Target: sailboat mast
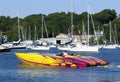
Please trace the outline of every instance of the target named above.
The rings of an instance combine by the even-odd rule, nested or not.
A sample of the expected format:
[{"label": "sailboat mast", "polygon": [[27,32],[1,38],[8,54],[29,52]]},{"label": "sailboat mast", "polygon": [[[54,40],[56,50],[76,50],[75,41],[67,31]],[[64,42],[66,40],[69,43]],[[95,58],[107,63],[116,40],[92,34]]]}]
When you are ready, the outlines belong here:
[{"label": "sailboat mast", "polygon": [[111,37],[112,39],[111,32],[111,20],[110,22],[110,44],[112,41]]},{"label": "sailboat mast", "polygon": [[[85,37],[86,39],[86,35],[84,22],[82,22],[83,27],[82,34],[84,39],[86,40]],[[85,42],[85,44],[86,44],[86,43]]]},{"label": "sailboat mast", "polygon": [[19,14],[18,16],[18,21],[17,19],[18,23],[18,38],[20,39],[21,38],[20,35],[20,25]]},{"label": "sailboat mast", "polygon": [[96,33],[95,26],[93,19],[91,12],[90,15],[91,19],[94,32],[95,39],[97,42],[97,46],[98,44],[98,38]]},{"label": "sailboat mast", "polygon": [[115,44],[118,44],[118,39],[117,35],[116,24],[115,25]]},{"label": "sailboat mast", "polygon": [[22,36],[23,41],[25,41],[25,37],[24,33],[23,26],[21,26],[21,30]]},{"label": "sailboat mast", "polygon": [[28,39],[31,40],[31,27],[29,25],[29,34]]},{"label": "sailboat mast", "polygon": [[71,11],[72,9],[71,14],[71,34],[73,37],[73,30],[74,26],[73,21],[73,8],[74,4],[73,6],[73,1],[71,1]]},{"label": "sailboat mast", "polygon": [[37,37],[37,33],[36,24],[35,26],[35,36],[34,40],[35,40],[39,39]]},{"label": "sailboat mast", "polygon": [[41,29],[42,33],[41,31],[42,35],[42,40],[43,38],[43,22],[44,24],[43,17],[43,13],[42,15],[42,31]]},{"label": "sailboat mast", "polygon": [[87,7],[87,15],[88,27],[88,47],[89,45],[89,4]]},{"label": "sailboat mast", "polygon": [[43,20],[46,33],[48,39],[48,33],[46,24],[45,19],[45,17]]}]

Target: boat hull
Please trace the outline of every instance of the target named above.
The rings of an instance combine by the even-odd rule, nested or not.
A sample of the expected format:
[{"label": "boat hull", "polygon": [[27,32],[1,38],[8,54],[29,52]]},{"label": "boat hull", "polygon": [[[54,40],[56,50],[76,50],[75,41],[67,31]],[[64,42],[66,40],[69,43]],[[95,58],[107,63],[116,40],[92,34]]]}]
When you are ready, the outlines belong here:
[{"label": "boat hull", "polygon": [[5,49],[0,49],[0,53],[6,52],[10,52],[12,50],[9,48],[3,48]]}]

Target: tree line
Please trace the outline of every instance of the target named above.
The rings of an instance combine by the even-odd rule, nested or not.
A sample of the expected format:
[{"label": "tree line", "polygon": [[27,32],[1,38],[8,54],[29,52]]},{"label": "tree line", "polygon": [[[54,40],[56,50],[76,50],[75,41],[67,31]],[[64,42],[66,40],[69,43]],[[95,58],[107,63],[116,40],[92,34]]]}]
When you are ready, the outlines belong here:
[{"label": "tree line", "polygon": [[[11,18],[10,16],[0,16],[0,30],[2,34],[3,35],[7,35],[9,40],[10,41],[17,40],[18,38],[18,27],[19,25],[21,36],[22,38],[22,32],[25,37],[27,37],[24,39],[28,39],[29,37],[29,35],[31,35],[31,39],[34,40],[35,34],[37,33],[37,36],[39,40],[42,36],[42,25],[43,27],[43,36],[46,37],[47,37],[47,36],[46,32],[45,27],[47,28],[48,36],[49,37],[53,37],[53,35],[55,36],[59,34],[60,33],[64,33],[66,34],[71,32],[71,12],[66,12],[68,13],[62,12],[55,12],[57,13],[52,13],[47,15],[43,14],[34,14],[27,16],[24,18],[20,18],[18,17]],[[90,19],[89,24],[90,34],[94,34],[93,25],[92,23],[94,20],[94,24],[95,30],[102,30],[104,31],[104,35],[108,41],[109,39],[109,23],[111,20],[112,24],[111,23],[112,30],[114,30],[115,32],[115,28],[116,26],[116,30],[117,36],[119,36],[120,36],[120,20],[119,16],[114,9],[105,9],[97,13],[93,14],[88,13],[91,15],[89,17],[92,16],[92,21]],[[82,33],[83,26],[83,22],[84,22],[84,26],[87,32],[88,20],[87,19],[88,12],[82,12],[81,14],[73,13],[73,20],[74,28],[73,33],[77,35]],[[120,38],[118,37],[118,40],[120,43]],[[42,15],[44,18],[44,20],[42,20]],[[36,29],[36,33],[35,32],[35,26],[37,30]],[[18,18],[19,18],[19,21],[18,20]],[[43,25],[42,23],[43,21]]]}]

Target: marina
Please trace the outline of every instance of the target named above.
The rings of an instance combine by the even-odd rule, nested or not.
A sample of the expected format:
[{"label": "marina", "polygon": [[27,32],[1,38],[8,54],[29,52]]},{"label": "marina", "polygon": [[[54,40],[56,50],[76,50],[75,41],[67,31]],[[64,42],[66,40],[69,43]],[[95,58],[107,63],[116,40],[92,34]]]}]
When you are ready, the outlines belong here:
[{"label": "marina", "polygon": [[3,0],[0,3],[0,62],[0,82],[120,82],[120,13],[119,8],[120,4],[120,0],[115,1],[113,0],[108,1],[106,0],[102,1],[102,0],[97,1],[79,0],[54,0],[53,2],[49,0],[40,0],[36,1],[30,0],[31,1],[23,0],[17,0],[19,1],[11,0],[9,1]]}]

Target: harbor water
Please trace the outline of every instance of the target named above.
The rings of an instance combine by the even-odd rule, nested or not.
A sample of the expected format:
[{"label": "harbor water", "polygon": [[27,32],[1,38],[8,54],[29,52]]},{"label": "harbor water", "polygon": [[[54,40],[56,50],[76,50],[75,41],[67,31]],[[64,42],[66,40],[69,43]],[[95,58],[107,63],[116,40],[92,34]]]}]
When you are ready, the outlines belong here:
[{"label": "harbor water", "polygon": [[[120,82],[120,49],[108,50],[103,50],[105,49],[101,50],[97,53],[78,52],[78,54],[84,55],[86,56],[88,55],[100,58],[107,61],[109,64],[105,66],[96,66],[84,68],[50,68],[36,67],[26,66],[22,65],[22,62],[15,56],[15,52],[19,52],[28,51],[30,50],[13,50],[9,53],[0,53],[0,82]],[[47,52],[57,53],[59,51],[54,49]],[[40,50],[39,52],[41,52]],[[44,52],[43,50],[42,52]]]}]

